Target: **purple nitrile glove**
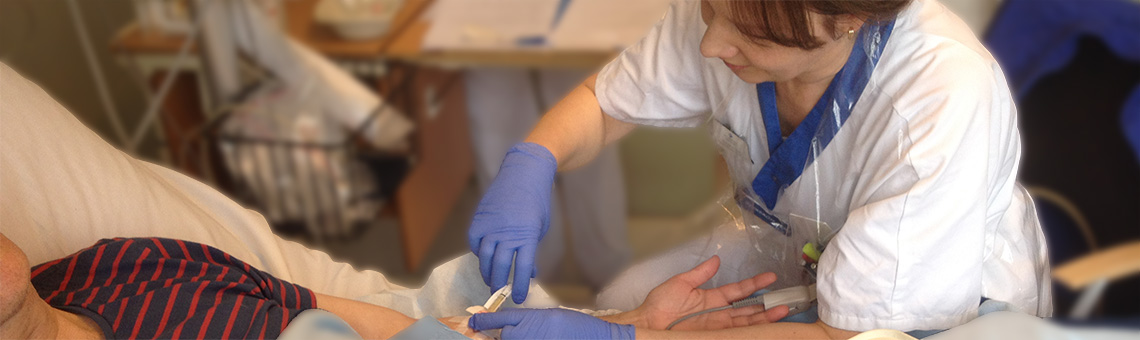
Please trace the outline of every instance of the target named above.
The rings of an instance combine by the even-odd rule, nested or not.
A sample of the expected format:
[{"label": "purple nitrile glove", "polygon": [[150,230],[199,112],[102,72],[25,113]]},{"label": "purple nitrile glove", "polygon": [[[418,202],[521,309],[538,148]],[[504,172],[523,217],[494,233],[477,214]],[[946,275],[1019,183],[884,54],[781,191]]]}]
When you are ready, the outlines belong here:
[{"label": "purple nitrile glove", "polygon": [[493,313],[477,313],[470,318],[468,324],[469,328],[479,331],[490,329],[502,329],[501,336],[502,340],[521,339],[584,339],[629,340],[635,339],[635,326],[611,323],[580,312],[558,308],[550,309],[509,309]]},{"label": "purple nitrile glove", "polygon": [[557,168],[557,161],[547,148],[533,143],[520,143],[511,148],[505,157],[497,175],[479,204],[468,232],[470,250],[479,258],[481,276],[492,292],[506,285],[513,261],[515,273],[512,289],[512,300],[517,304],[521,304],[527,296],[530,280],[536,273],[535,262],[536,248],[549,227],[552,185]]}]

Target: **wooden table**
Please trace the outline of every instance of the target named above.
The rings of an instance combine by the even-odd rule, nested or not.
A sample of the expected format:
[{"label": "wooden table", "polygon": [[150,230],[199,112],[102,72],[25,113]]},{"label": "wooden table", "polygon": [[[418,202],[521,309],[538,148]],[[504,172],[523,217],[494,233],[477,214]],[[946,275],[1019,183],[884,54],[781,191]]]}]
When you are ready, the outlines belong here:
[{"label": "wooden table", "polygon": [[[312,16],[317,0],[286,0],[286,29],[289,35],[340,64],[353,63],[373,66],[378,80],[374,87],[386,100],[397,103],[418,125],[413,137],[413,166],[398,188],[393,201],[400,224],[406,268],[411,271],[419,267],[462,192],[466,189],[473,170],[473,157],[470,143],[461,75],[457,72],[450,72],[392,62],[384,52],[427,7],[431,0],[406,0],[396,16],[388,34],[374,39],[359,41],[343,41],[329,28],[314,24]],[[207,170],[202,170],[201,163],[211,164],[215,171],[222,171],[216,150],[185,149],[187,139],[197,138],[189,133],[209,120],[204,108],[212,107],[198,75],[201,69],[196,59],[172,71],[173,56],[186,40],[179,36],[149,34],[134,23],[121,29],[110,45],[113,53],[130,60],[141,81],[156,89],[167,72],[178,72],[174,85],[162,104],[163,113],[158,131],[165,136],[173,165],[186,173],[204,180],[211,180]],[[407,84],[399,98],[390,98],[398,84]],[[214,153],[209,160],[195,160],[195,155]]]}]

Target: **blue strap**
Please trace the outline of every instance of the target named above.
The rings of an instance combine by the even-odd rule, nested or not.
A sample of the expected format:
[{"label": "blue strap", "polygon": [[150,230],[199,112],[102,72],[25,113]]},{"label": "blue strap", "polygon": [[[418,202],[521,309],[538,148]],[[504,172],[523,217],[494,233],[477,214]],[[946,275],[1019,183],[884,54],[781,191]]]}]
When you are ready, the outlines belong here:
[{"label": "blue strap", "polygon": [[[839,73],[834,77],[823,95],[805,118],[786,140],[782,138],[776,101],[775,83],[769,82],[757,84],[757,92],[766,132],[770,157],[753,180],[752,185],[754,191],[769,209],[774,208],[780,192],[796,180],[807,165],[815,159],[808,159],[813,141],[825,148],[846,120],[869,80],[871,74],[881,55],[894,25],[894,20],[882,24],[865,26],[858,35],[851,53],[846,63]],[[863,50],[870,43],[870,51]],[[868,43],[865,39],[874,39]]]}]

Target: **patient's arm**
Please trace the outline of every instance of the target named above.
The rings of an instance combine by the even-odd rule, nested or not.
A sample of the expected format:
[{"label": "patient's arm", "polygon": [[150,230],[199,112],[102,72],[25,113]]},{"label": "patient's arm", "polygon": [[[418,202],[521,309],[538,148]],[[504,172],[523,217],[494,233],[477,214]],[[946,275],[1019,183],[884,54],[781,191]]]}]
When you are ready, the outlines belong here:
[{"label": "patient's arm", "polygon": [[811,324],[787,322],[763,324],[738,328],[734,328],[711,331],[668,331],[638,328],[636,333],[637,339],[847,339],[859,334],[859,332],[843,330],[831,327],[820,321]]},{"label": "patient's arm", "polygon": [[396,334],[401,330],[411,325],[415,320],[399,312],[379,306],[366,303],[317,293],[317,307],[332,313],[344,320],[364,338],[373,339],[386,339]]},{"label": "patient's arm", "polygon": [[[385,339],[390,338],[417,321],[399,312],[377,305],[321,294],[316,294],[318,308],[331,312],[345,321],[365,339]],[[458,326],[441,319],[443,323],[454,329]],[[469,331],[463,335],[470,337],[476,335]]]}]

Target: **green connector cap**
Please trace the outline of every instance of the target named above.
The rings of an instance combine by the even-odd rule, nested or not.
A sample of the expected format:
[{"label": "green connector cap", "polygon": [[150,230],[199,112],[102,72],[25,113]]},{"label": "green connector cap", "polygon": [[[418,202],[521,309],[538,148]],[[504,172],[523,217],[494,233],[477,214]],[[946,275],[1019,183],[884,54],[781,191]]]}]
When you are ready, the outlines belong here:
[{"label": "green connector cap", "polygon": [[814,261],[818,261],[820,257],[821,253],[816,247],[813,243],[807,243],[802,247],[803,254],[810,258]]}]

